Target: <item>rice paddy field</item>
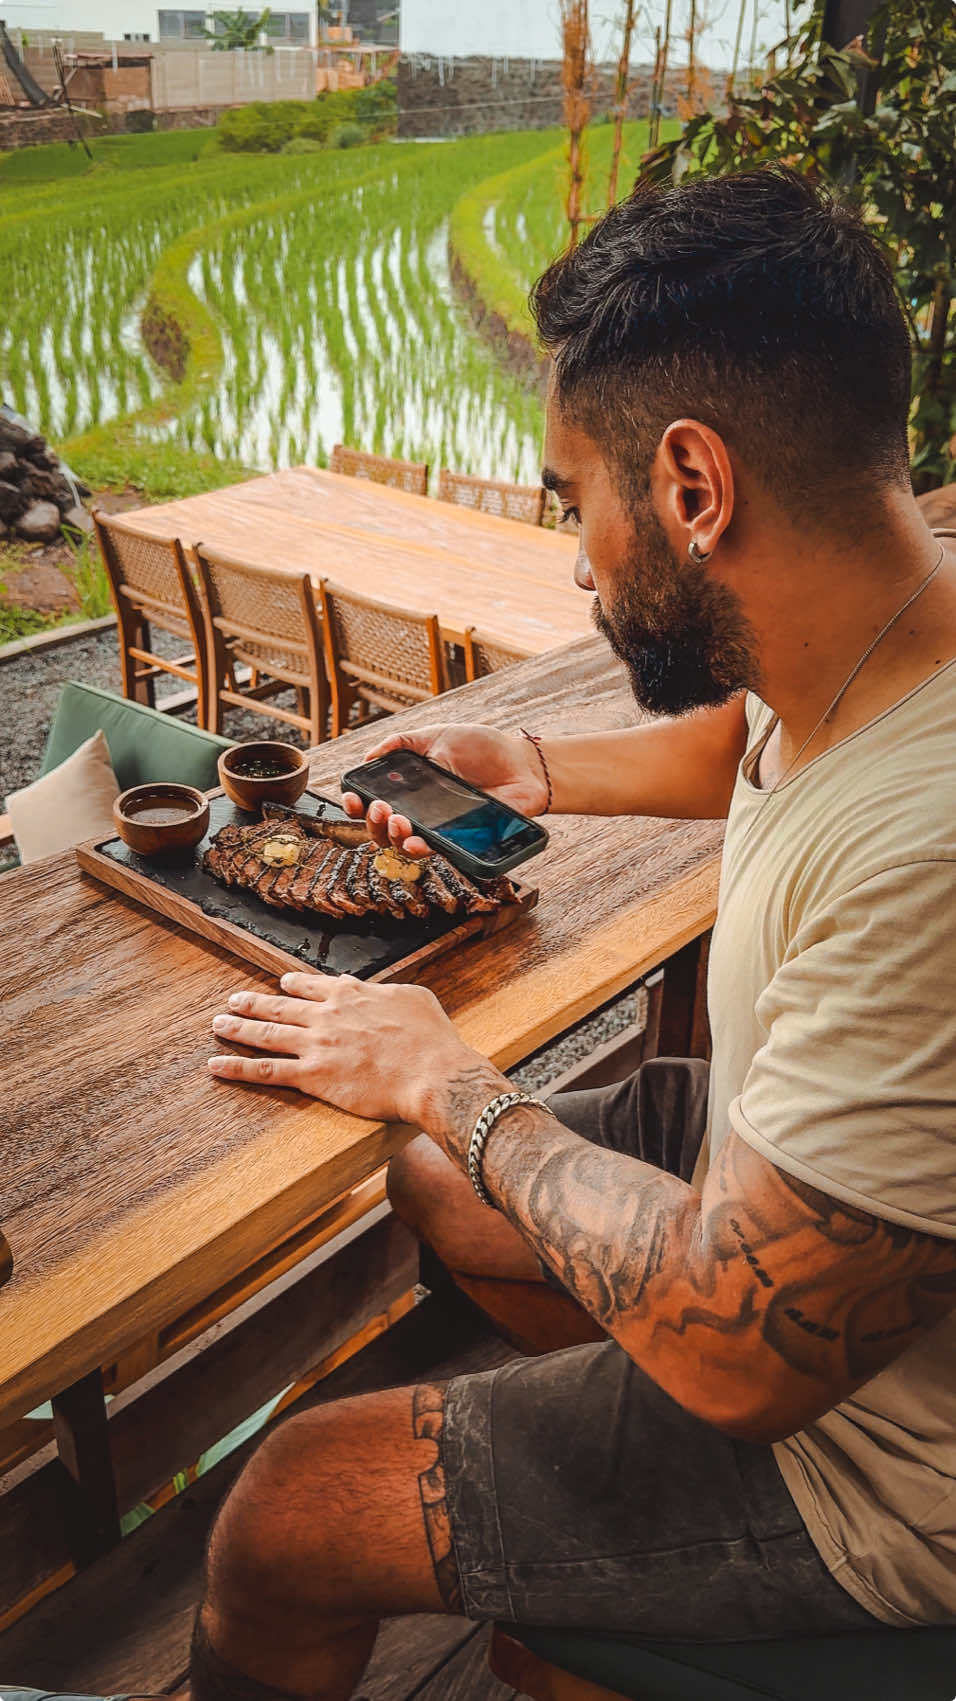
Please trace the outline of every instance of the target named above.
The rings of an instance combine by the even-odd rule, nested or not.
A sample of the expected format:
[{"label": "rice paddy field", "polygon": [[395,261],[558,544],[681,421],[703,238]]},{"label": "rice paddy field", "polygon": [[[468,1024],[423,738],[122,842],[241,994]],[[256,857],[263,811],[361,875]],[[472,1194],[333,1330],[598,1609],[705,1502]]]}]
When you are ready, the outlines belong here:
[{"label": "rice paddy field", "polygon": [[[519,318],[529,283],[563,244],[561,136],[555,132],[501,134],[430,144],[395,143],[300,155],[235,155],[217,151],[207,131],[113,138],[94,144],[95,163],[62,145],[0,157],[0,391],[92,481],[127,458],[172,455],[185,489],[189,466],[251,468],[325,462],[336,440],[486,475],[531,482],[537,473],[542,420],[539,388],[501,365],[452,286],[448,237],[467,205],[474,230],[471,263],[483,296],[503,292]],[[592,132],[590,194],[595,209],[603,203],[612,130],[602,125]],[[643,146],[643,125],[628,126],[620,184],[626,190]]]}]

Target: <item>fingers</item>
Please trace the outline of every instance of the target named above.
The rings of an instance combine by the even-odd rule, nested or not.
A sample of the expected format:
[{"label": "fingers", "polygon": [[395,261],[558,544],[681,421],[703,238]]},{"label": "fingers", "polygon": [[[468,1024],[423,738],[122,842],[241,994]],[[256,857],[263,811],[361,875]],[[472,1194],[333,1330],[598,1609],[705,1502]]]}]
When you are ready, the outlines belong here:
[{"label": "fingers", "polygon": [[298,1077],[301,1067],[299,1059],[263,1057],[253,1058],[234,1055],[220,1054],[208,1060],[208,1066],[211,1073],[218,1078],[262,1085],[295,1087],[299,1085]]},{"label": "fingers", "polygon": [[362,984],[357,977],[348,975],[329,976],[311,975],[304,972],[290,971],[281,977],[280,984],[284,992],[290,994],[292,1000],[305,1000],[315,1002],[322,1002],[333,996],[337,987],[346,986],[358,986]]},{"label": "fingers", "polygon": [[342,805],[347,815],[354,819],[359,819],[364,815],[366,806],[360,797],[355,792],[345,792],[342,798]]},{"label": "fingers", "polygon": [[213,1021],[212,1028],[216,1035],[231,1042],[255,1047],[260,1050],[296,1055],[304,1037],[303,1028],[282,1023],[258,1021],[235,1015],[217,1015]]},{"label": "fingers", "polygon": [[[307,992],[302,992],[295,998],[285,998],[249,991],[233,993],[228,1001],[231,1012],[261,1021],[272,1021],[294,1026],[307,1026],[309,1018],[309,1004],[302,1001],[310,996]],[[299,979],[307,985],[322,977],[301,975]]]}]

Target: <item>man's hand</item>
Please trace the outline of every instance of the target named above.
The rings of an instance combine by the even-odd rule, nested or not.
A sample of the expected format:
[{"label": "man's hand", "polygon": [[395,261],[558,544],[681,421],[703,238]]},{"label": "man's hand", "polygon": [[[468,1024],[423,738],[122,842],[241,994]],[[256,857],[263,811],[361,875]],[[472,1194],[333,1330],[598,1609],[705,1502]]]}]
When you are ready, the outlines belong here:
[{"label": "man's hand", "polygon": [[489,1064],[464,1044],[433,994],[423,987],[369,985],[353,977],[290,973],[281,978],[283,997],[243,991],[229,998],[229,1013],[217,1016],[211,1025],[219,1038],[255,1048],[264,1055],[252,1057],[222,1053],[209,1060],[210,1071],[220,1079],[297,1089],[353,1114],[379,1120],[421,1123],[428,1098],[438,1084],[474,1070],[477,1064],[496,1075]]},{"label": "man's hand", "polygon": [[[392,751],[406,749],[419,753],[527,816],[543,814],[547,805],[547,787],[540,758],[533,744],[524,737],[477,724],[429,725],[410,734],[391,734],[366,753],[366,762]],[[368,807],[367,822],[370,837],[381,846],[392,845],[417,859],[431,854],[431,848],[416,834],[406,816],[393,812],[385,800],[376,800]],[[365,813],[365,806],[356,793],[346,792],[342,802],[347,813],[357,820]]]}]

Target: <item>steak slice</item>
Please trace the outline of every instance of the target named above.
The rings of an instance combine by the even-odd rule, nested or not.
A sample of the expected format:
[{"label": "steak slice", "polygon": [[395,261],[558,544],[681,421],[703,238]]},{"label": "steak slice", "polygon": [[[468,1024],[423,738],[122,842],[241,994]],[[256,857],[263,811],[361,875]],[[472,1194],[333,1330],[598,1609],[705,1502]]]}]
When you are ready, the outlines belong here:
[{"label": "steak slice", "polygon": [[364,905],[349,895],[348,880],[358,853],[354,848],[343,848],[336,863],[329,885],[329,896],[342,912],[352,915],[364,914]]},{"label": "steak slice", "polygon": [[368,860],[367,875],[370,893],[375,911],[382,913],[387,913],[398,919],[402,919],[407,912],[401,898],[396,899],[392,891],[392,883],[386,880],[375,866],[375,847],[373,846]]},{"label": "steak slice", "polygon": [[435,871],[443,883],[455,896],[463,913],[472,914],[493,911],[500,906],[497,899],[485,896],[469,877],[436,852],[431,859],[435,866]]},{"label": "steak slice", "polygon": [[353,850],[345,879],[346,892],[350,899],[360,906],[360,913],[364,914],[375,908],[372,898],[368,874],[373,848],[370,842],[363,846]]},{"label": "steak slice", "polygon": [[460,907],[459,900],[443,880],[439,869],[434,866],[434,857],[423,859],[421,881],[423,892],[429,902],[438,906],[449,914],[456,914]]}]

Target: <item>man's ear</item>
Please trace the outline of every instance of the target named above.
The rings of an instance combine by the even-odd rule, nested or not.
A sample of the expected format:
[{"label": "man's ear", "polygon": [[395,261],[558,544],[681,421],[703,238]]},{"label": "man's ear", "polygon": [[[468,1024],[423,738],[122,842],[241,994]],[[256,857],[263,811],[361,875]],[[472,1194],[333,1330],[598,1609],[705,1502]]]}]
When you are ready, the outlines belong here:
[{"label": "man's ear", "polygon": [[681,554],[686,554],[692,539],[701,553],[708,554],[714,550],[732,520],[735,496],[733,471],[726,446],[721,436],[707,425],[692,419],[679,419],[669,424],[662,436],[655,459],[652,477],[659,514],[670,536],[679,545]]}]

